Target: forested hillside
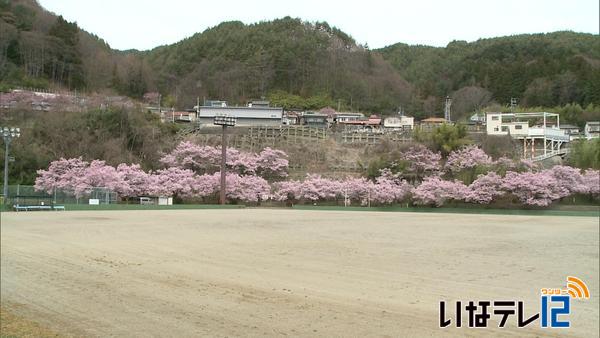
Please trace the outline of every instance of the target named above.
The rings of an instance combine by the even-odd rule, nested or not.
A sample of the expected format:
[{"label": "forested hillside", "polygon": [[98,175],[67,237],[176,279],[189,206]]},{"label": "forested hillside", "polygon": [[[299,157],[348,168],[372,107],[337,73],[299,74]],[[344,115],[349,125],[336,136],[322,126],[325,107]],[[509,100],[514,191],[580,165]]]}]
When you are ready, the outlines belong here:
[{"label": "forested hillside", "polygon": [[185,101],[193,101],[198,96],[228,98],[242,102],[248,99],[272,96],[285,98],[286,94],[295,94],[301,97],[319,97],[322,104],[332,104],[342,99],[344,105],[355,109],[376,110],[389,110],[408,101],[411,95],[411,87],[380,55],[356,44],[351,37],[326,23],[308,23],[289,18],[249,25],[238,22],[226,22],[174,45],[161,47],[146,53],[145,57],[157,74],[161,88],[175,88],[177,96]]},{"label": "forested hillside", "polygon": [[141,58],[131,53],[124,53],[113,50],[102,39],[79,28],[76,23],[72,23],[43,9],[35,0],[0,0],[0,85],[5,87],[14,85],[44,89],[55,88],[95,92],[109,90],[132,96],[141,96],[153,84],[150,71]]},{"label": "forested hillside", "polygon": [[448,95],[453,98],[453,118],[463,119],[473,112],[495,103],[505,106],[512,97],[518,98],[520,107],[536,107],[579,106],[573,111],[583,111],[592,116],[600,102],[600,39],[597,35],[567,32],[511,36],[480,40],[471,43],[455,41],[442,48],[397,44],[375,51],[356,43],[351,36],[324,22],[311,23],[290,17],[248,25],[236,21],[226,22],[177,43],[142,52],[112,50],[104,41],[40,7],[35,0],[0,0],[0,86],[57,87],[92,92],[111,92],[138,98],[148,91],[161,91],[164,104],[182,108],[193,106],[198,98],[224,99],[236,104],[263,97],[287,108],[317,109],[327,106],[385,114],[395,112],[401,105],[404,111],[419,118],[442,114],[444,98]]},{"label": "forested hillside", "polygon": [[450,95],[455,99],[454,109],[461,113],[484,106],[493,100],[505,104],[509,102],[511,97],[518,98],[521,106],[559,106],[575,103],[585,106],[589,104],[600,105],[600,39],[597,35],[567,32],[558,32],[547,34],[537,34],[513,36],[479,40],[472,43],[456,41],[443,48],[424,46],[411,46],[400,43],[379,50],[386,60],[390,62],[404,78],[415,86],[415,95],[424,100],[424,111],[432,110],[427,101],[433,99],[439,105],[443,96]]}]

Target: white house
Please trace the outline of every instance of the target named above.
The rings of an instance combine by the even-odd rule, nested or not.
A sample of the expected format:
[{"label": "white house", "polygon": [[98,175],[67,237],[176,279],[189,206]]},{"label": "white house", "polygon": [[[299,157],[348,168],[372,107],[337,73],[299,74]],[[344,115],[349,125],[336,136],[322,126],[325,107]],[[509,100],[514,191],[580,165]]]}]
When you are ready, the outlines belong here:
[{"label": "white house", "polygon": [[529,121],[522,121],[516,120],[514,114],[496,113],[486,113],[486,131],[488,135],[503,135],[524,136],[528,135],[529,129]]},{"label": "white house", "polygon": [[346,122],[360,120],[365,118],[364,114],[360,113],[348,112],[337,112],[333,114],[333,116],[334,122],[339,123],[344,123]]},{"label": "white house", "polygon": [[600,121],[592,121],[586,123],[584,130],[585,137],[588,139],[596,138],[600,137]]},{"label": "white house", "polygon": [[389,117],[385,118],[383,125],[384,127],[385,128],[401,130],[407,129],[411,130],[414,129],[414,117],[403,116],[400,116],[396,117]]},{"label": "white house", "polygon": [[517,113],[507,113],[491,112],[486,114],[486,131],[488,135],[508,135],[523,142],[523,158],[530,158],[534,160],[540,160],[557,155],[564,154],[565,150],[562,147],[565,143],[570,141],[570,136],[565,133],[565,130],[560,129],[560,119],[558,114],[545,112]]}]

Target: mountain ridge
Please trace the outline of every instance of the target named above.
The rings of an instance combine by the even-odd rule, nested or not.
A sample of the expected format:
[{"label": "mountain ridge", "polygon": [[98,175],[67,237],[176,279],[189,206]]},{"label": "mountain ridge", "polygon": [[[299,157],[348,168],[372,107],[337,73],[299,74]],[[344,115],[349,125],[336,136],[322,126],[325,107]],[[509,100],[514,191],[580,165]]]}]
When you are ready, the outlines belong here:
[{"label": "mountain ridge", "polygon": [[34,0],[0,1],[0,22],[4,33],[0,39],[0,72],[2,85],[59,86],[86,91],[113,92],[140,98],[147,91],[160,91],[168,103],[180,108],[193,105],[198,97],[223,99],[240,104],[250,99],[265,97],[283,105],[299,104],[308,110],[330,105],[345,109],[371,112],[392,113],[400,107],[418,117],[439,115],[446,95],[453,97],[456,116],[464,118],[465,114],[494,103],[505,104],[514,96],[525,106],[600,105],[600,39],[594,34],[565,31],[484,38],[471,42],[455,40],[442,47],[398,43],[374,50],[359,44],[350,35],[324,22],[309,22],[289,17],[249,24],[238,21],[227,21],[174,43],[143,51],[131,50],[123,51],[112,49],[104,40],[45,10]]}]

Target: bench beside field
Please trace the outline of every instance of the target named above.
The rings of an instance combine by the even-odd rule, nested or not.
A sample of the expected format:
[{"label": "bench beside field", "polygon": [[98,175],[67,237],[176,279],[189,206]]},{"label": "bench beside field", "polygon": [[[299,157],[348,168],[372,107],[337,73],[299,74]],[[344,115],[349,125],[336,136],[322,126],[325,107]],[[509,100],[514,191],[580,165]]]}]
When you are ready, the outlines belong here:
[{"label": "bench beside field", "polygon": [[15,204],[13,207],[15,211],[51,211],[55,210],[58,211],[62,210],[62,211],[66,210],[64,205],[53,205],[55,206],[47,205],[24,205]]}]

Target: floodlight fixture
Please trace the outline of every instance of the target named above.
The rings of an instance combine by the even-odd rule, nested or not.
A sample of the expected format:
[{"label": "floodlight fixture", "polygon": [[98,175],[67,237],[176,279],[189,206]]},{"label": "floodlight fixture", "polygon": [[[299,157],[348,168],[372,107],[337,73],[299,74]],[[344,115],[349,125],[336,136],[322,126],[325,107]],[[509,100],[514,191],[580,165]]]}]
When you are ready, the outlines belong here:
[{"label": "floodlight fixture", "polygon": [[235,126],[236,122],[236,117],[222,115],[218,115],[214,117],[214,125],[228,126],[231,127]]},{"label": "floodlight fixture", "polygon": [[10,157],[9,156],[9,146],[13,139],[20,137],[20,128],[16,127],[0,127],[0,134],[5,144],[5,148],[4,171],[4,178],[3,195],[5,203],[6,203],[8,196],[8,165]]}]

